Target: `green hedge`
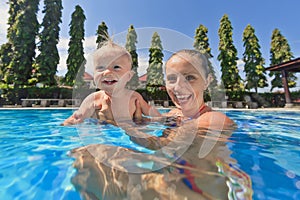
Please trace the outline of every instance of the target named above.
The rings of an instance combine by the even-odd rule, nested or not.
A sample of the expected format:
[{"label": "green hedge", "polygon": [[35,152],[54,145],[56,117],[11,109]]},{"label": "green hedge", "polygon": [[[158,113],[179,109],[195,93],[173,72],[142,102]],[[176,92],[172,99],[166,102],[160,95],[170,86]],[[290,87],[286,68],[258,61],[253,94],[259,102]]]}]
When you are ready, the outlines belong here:
[{"label": "green hedge", "polygon": [[[83,99],[89,94],[96,91],[93,89],[80,89],[80,91],[73,90],[72,88],[67,88],[51,87],[45,88],[30,87],[26,88],[20,88],[16,89],[10,88],[0,88],[0,92],[1,96],[0,99],[0,105],[10,105],[21,104],[21,98],[44,98],[65,99],[78,98]],[[258,93],[239,91],[241,92],[227,92],[226,94],[229,98],[226,100],[231,101],[245,101],[245,96],[250,96],[252,101],[257,102],[259,107],[284,107],[285,103],[285,97],[284,93],[272,93],[268,92],[264,93]],[[146,101],[154,100],[155,101],[169,101],[170,104],[173,105],[168,94],[166,90],[159,90],[154,93],[148,92],[145,88],[135,90],[140,93]],[[300,99],[300,91],[291,92],[291,96],[292,100]],[[211,98],[209,93],[205,91],[204,96],[205,102],[210,101]],[[72,97],[75,93],[76,97]],[[217,99],[214,95],[214,99]]]},{"label": "green hedge", "polygon": [[65,99],[71,99],[72,97],[72,93],[73,89],[63,88],[54,87],[42,88],[33,87],[29,87],[27,88],[5,88],[1,89],[1,100],[2,105],[5,104],[10,105],[21,104],[21,99],[24,98],[32,98],[30,99],[37,98],[44,98]]}]

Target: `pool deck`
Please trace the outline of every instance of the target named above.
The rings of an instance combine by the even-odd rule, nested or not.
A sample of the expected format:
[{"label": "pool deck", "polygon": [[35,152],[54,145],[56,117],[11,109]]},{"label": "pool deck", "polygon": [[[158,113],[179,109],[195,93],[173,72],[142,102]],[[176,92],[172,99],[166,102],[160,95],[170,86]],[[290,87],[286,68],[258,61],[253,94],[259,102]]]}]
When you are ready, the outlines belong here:
[{"label": "pool deck", "polygon": [[[300,111],[300,106],[296,106],[298,107],[284,108],[285,107],[280,108],[276,107],[262,108],[251,109],[247,108],[225,108],[213,107],[214,110],[230,110],[249,111]],[[22,109],[26,110],[35,109],[78,109],[78,107],[76,106],[70,106],[64,107],[51,105],[50,107],[43,107],[38,105],[31,107],[24,107],[21,105],[3,105],[3,107],[0,107],[0,110],[5,109]],[[157,109],[171,109],[176,107],[168,107],[156,106]]]},{"label": "pool deck", "polygon": [[25,110],[32,109],[77,109],[80,107],[70,106],[63,107],[59,106],[52,106],[48,107],[36,106],[28,107],[24,107],[21,105],[5,105],[2,107],[0,107],[0,111],[2,109],[18,109],[22,110],[21,109]]}]

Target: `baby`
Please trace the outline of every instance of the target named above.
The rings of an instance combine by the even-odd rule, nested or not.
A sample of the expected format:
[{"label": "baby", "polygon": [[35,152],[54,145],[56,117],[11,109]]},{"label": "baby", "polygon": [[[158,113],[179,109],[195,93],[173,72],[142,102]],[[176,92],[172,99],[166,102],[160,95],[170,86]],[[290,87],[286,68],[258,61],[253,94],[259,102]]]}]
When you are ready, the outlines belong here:
[{"label": "baby", "polygon": [[122,121],[133,120],[136,110],[136,104],[140,105],[142,114],[148,116],[156,117],[161,115],[158,111],[147,103],[139,93],[125,88],[127,83],[132,77],[134,72],[131,70],[132,64],[132,59],[130,53],[124,48],[116,44],[110,40],[108,40],[94,53],[94,80],[97,86],[100,90],[89,95],[85,98],[77,111],[64,121],[62,125],[69,125],[81,123],[87,118],[96,117],[101,121],[105,121],[109,123],[115,124]]}]

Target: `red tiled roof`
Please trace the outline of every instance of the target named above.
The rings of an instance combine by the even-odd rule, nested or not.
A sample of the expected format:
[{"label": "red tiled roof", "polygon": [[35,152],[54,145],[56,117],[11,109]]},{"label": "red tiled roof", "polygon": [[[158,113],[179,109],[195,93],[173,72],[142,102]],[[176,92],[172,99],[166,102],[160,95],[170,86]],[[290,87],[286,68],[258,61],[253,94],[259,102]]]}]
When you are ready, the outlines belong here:
[{"label": "red tiled roof", "polygon": [[139,77],[139,81],[144,82],[148,81],[147,80],[147,74],[145,74]]},{"label": "red tiled roof", "polygon": [[85,80],[93,80],[93,76],[86,72],[85,71],[83,78]]}]

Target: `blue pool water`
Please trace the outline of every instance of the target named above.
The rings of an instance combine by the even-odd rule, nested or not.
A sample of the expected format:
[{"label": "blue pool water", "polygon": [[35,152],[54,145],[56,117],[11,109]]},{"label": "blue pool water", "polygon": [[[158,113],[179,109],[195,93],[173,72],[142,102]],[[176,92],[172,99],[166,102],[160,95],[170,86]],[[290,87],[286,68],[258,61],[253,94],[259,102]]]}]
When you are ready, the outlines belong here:
[{"label": "blue pool water", "polygon": [[[80,199],[79,195],[70,182],[71,177],[76,173],[72,166],[73,159],[67,156],[67,152],[72,149],[90,143],[102,143],[133,147],[139,150],[145,150],[131,142],[127,136],[110,125],[101,126],[101,137],[98,136],[91,140],[83,140],[76,127],[63,127],[59,124],[74,111],[69,109],[61,110],[57,109],[17,110],[10,110],[2,109],[0,113],[0,199],[8,200],[13,199],[45,199],[49,200],[66,199]],[[253,199],[300,199],[300,112],[284,111],[246,111],[230,110],[225,113],[237,122],[238,128],[233,134],[228,146],[233,152],[231,156],[238,161],[238,167],[250,175],[254,192]]]}]

